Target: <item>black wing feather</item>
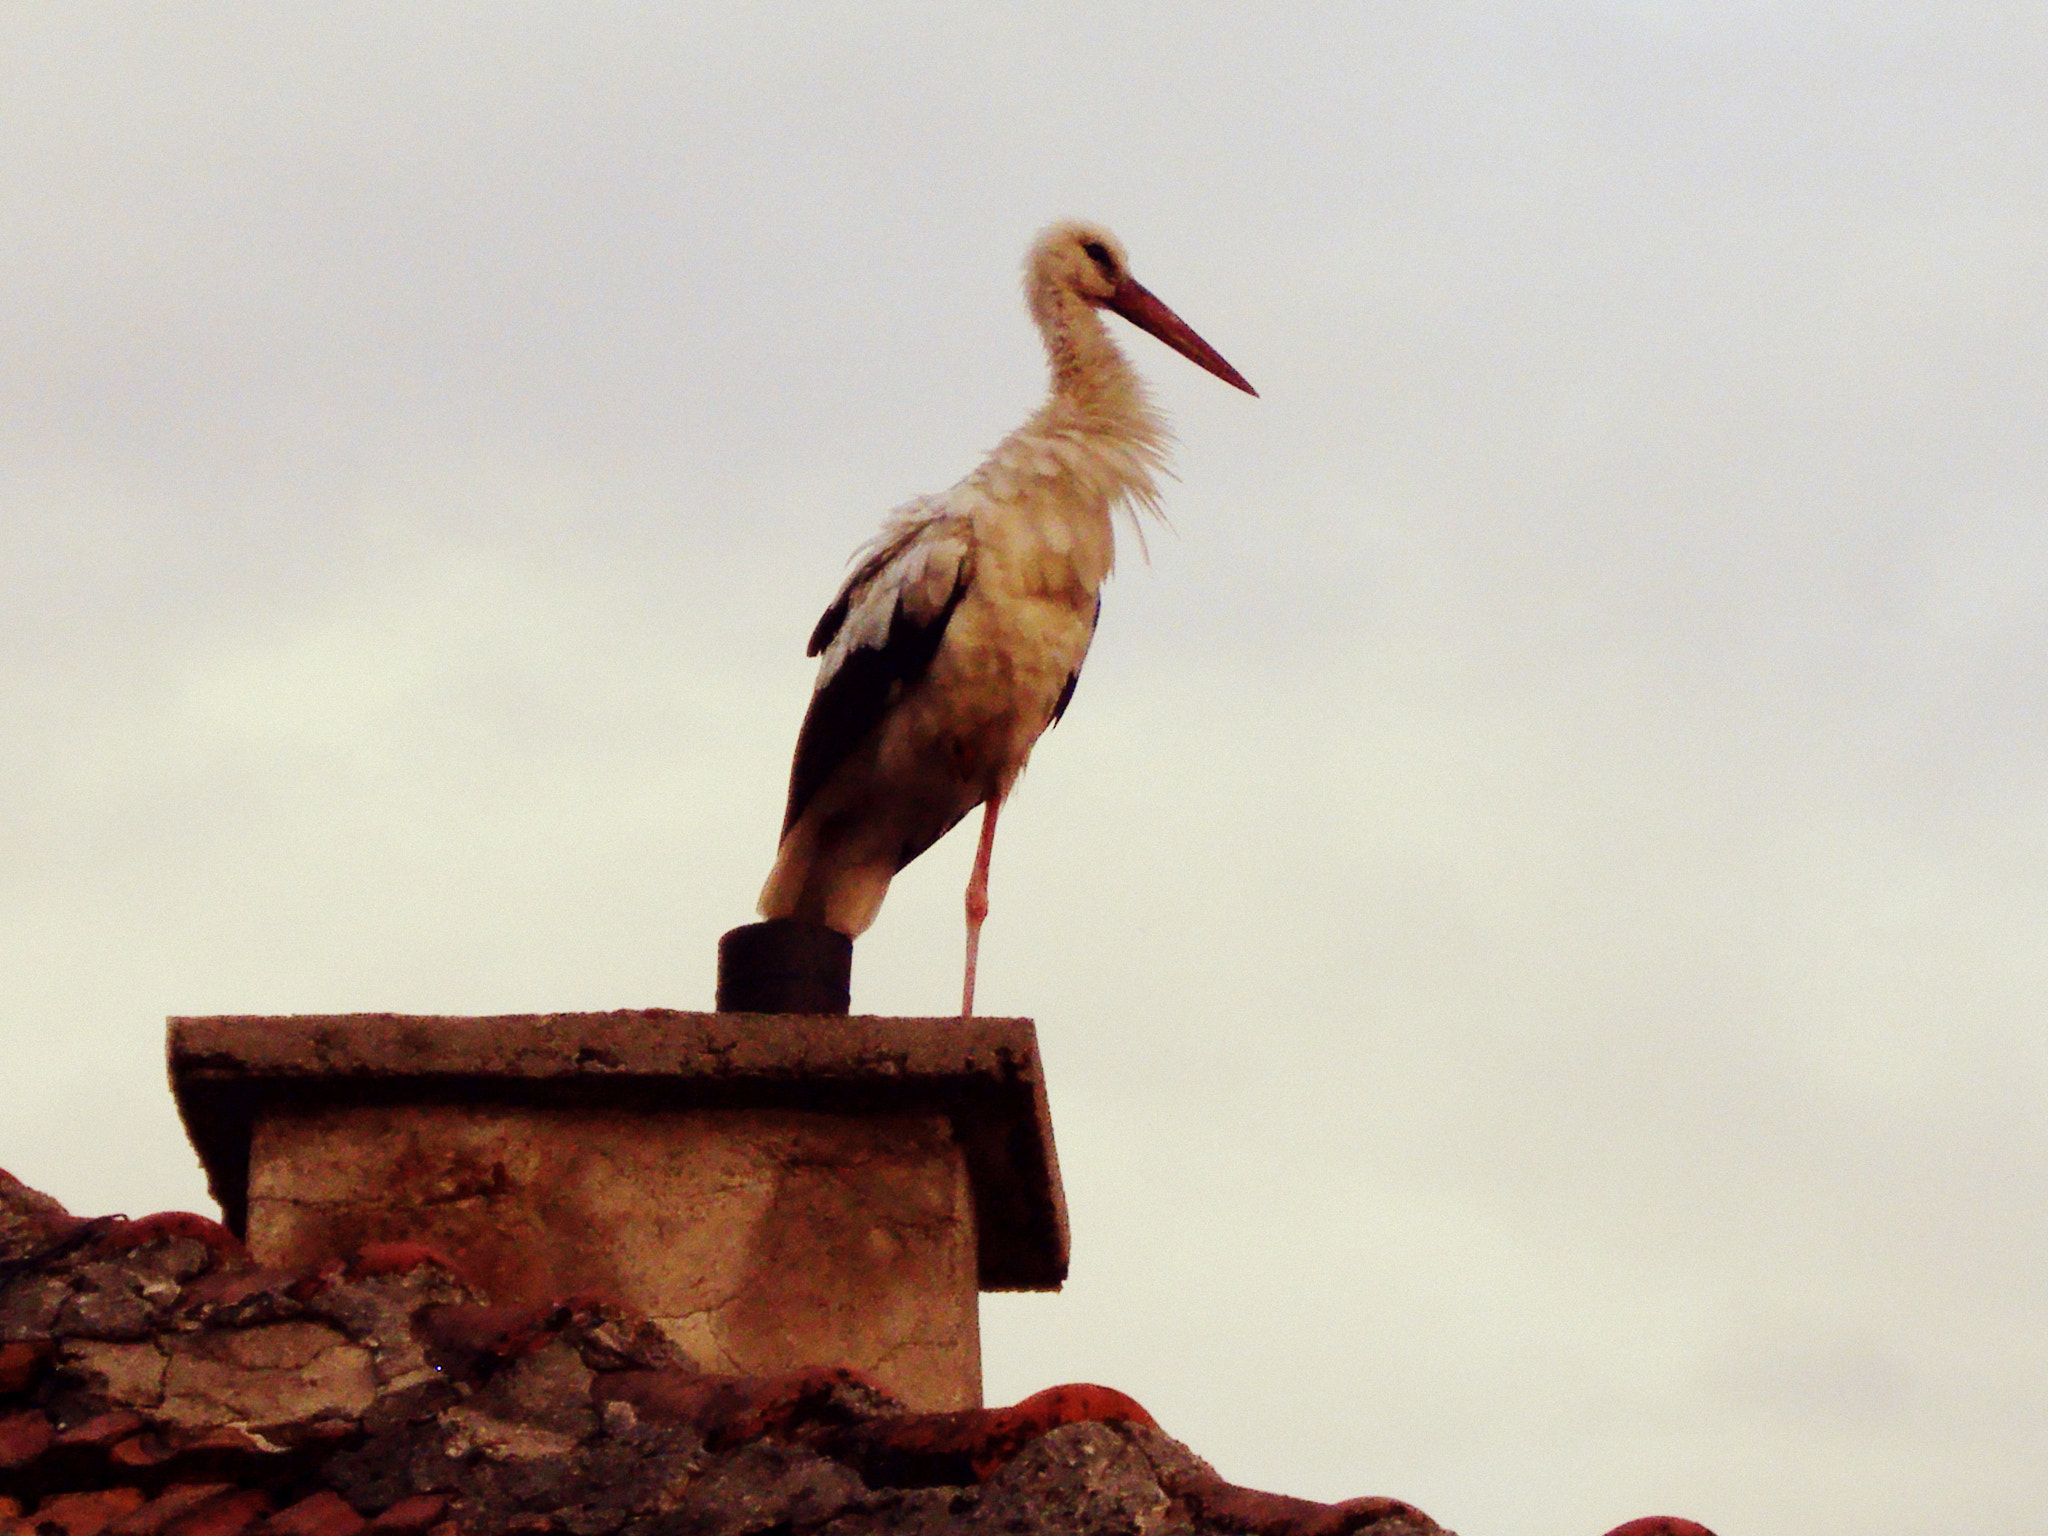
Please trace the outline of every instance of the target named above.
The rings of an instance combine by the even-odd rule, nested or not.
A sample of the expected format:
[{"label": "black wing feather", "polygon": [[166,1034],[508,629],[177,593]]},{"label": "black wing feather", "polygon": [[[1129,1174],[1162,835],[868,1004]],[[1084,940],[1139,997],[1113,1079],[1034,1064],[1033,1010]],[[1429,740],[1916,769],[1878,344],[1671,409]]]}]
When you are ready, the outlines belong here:
[{"label": "black wing feather", "polygon": [[[806,656],[813,657],[820,655],[837,635],[849,613],[855,597],[923,531],[919,525],[913,525],[879,548],[852,573],[833,602],[821,616],[807,643]],[[950,613],[950,606],[938,621],[941,632]]]},{"label": "black wing feather", "polygon": [[[1072,700],[1076,690],[1082,666],[1077,665],[1067,680],[1050,716],[1048,729],[1060,721]],[[1099,594],[1090,624],[1090,644],[1099,623],[1101,600]]]},{"label": "black wing feather", "polygon": [[[853,650],[814,693],[798,736],[782,833],[786,835],[824,783],[879,724],[896,694],[925,675],[942,644],[950,619],[969,588],[971,571],[964,562],[949,596],[937,614],[923,621],[906,612],[900,597],[883,645]],[[862,567],[821,619],[812,637],[810,654],[819,654],[837,633],[849,612],[853,593],[885,563],[894,550],[884,550]]]}]

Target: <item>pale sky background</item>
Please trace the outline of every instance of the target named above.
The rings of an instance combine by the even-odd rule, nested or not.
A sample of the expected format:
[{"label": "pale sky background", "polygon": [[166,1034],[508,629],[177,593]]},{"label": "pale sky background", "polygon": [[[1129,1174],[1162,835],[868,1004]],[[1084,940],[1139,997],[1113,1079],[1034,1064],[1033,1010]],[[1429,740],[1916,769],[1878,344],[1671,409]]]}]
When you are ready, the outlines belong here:
[{"label": "pale sky background", "polygon": [[[1078,696],[1003,818],[981,1004],[1039,1020],[1076,1235],[1070,1287],[984,1306],[990,1400],[1077,1378],[1128,1390],[1233,1480],[1317,1498],[1393,1494],[1471,1536],[1590,1536],[1639,1513],[1684,1512],[1727,1536],[2037,1529],[2048,1494],[2048,391],[2048,14],[2040,5],[1701,3],[1202,5],[419,5],[6,6],[0,49],[0,1165],[84,1213],[210,1207],[162,1079],[169,1013],[709,1007],[716,935],[752,917],[811,675],[802,644],[854,550],[894,503],[951,484],[1039,399],[1044,366],[1017,292],[1023,248],[1054,217],[1107,222],[1150,284],[1261,388],[1253,402],[1127,330],[1184,444],[1148,565],[1129,541]],[[856,1007],[921,1015],[956,998],[965,836],[908,871],[856,956]]]}]

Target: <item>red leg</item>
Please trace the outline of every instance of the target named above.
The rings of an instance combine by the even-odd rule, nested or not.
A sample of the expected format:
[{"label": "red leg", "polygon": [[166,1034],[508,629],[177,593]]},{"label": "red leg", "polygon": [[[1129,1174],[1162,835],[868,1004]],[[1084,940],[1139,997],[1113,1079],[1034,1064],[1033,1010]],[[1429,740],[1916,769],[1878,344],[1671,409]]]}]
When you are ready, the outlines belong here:
[{"label": "red leg", "polygon": [[972,1018],[981,928],[989,910],[988,881],[993,841],[1001,797],[995,796],[984,802],[984,812],[977,854],[965,901],[967,929],[965,974],[963,993],[962,1018]]}]

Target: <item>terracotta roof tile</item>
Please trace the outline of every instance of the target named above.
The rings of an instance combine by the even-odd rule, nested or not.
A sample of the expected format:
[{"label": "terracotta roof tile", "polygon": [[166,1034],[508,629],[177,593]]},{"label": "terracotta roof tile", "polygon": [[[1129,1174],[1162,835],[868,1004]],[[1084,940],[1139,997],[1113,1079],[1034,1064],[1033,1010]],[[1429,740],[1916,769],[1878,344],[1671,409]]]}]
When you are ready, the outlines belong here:
[{"label": "terracotta roof tile", "polygon": [[28,1467],[46,1452],[55,1439],[55,1429],[47,1415],[36,1409],[29,1409],[0,1418],[0,1473],[19,1472]]},{"label": "terracotta roof tile", "polygon": [[140,1507],[146,1500],[141,1491],[133,1488],[113,1488],[86,1492],[55,1494],[43,1500],[29,1518],[39,1536],[100,1536],[114,1521]]},{"label": "terracotta roof tile", "polygon": [[144,1428],[147,1422],[140,1414],[128,1409],[118,1409],[96,1415],[58,1434],[54,1444],[60,1449],[70,1451],[97,1451],[106,1450]]},{"label": "terracotta roof tile", "polygon": [[271,1512],[272,1502],[268,1494],[258,1489],[246,1489],[227,1493],[166,1524],[160,1536],[240,1536]]},{"label": "terracotta roof tile", "polygon": [[369,1523],[333,1491],[322,1490],[272,1515],[262,1525],[260,1536],[359,1536]]},{"label": "terracotta roof tile", "polygon": [[233,1484],[225,1482],[173,1484],[152,1500],[120,1518],[107,1528],[106,1536],[158,1536],[169,1525],[185,1517],[204,1505],[236,1491]]},{"label": "terracotta roof tile", "polygon": [[54,1346],[49,1339],[27,1339],[0,1343],[0,1396],[12,1396],[26,1392],[35,1384],[54,1355]]},{"label": "terracotta roof tile", "polygon": [[423,1536],[439,1522],[449,1506],[450,1500],[445,1494],[416,1494],[401,1500],[376,1516],[369,1526],[370,1536]]}]

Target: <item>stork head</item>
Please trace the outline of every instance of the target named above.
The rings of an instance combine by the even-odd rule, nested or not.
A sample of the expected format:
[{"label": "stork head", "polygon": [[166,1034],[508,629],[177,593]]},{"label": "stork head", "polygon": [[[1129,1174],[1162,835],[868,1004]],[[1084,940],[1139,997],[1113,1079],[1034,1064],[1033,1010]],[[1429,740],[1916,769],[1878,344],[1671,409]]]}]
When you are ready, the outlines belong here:
[{"label": "stork head", "polygon": [[1131,276],[1123,246],[1107,229],[1087,222],[1067,220],[1042,231],[1026,260],[1026,285],[1036,313],[1068,294],[1092,307],[1108,309],[1141,328],[1208,371],[1250,395],[1258,392],[1226,361],[1165,304]]}]

